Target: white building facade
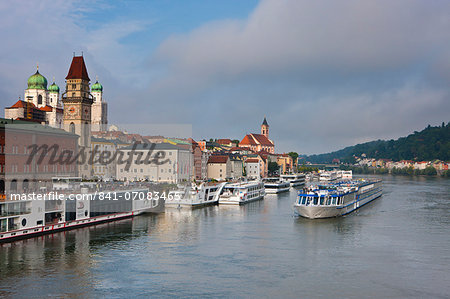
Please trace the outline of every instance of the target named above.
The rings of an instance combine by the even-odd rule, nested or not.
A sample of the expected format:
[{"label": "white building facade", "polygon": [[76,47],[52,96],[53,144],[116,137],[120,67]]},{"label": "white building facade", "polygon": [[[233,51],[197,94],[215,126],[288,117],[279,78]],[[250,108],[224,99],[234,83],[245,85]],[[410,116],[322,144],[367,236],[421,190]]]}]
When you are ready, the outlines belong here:
[{"label": "white building facade", "polygon": [[[166,183],[177,183],[190,181],[193,167],[193,158],[190,150],[181,148],[172,144],[164,143],[158,144],[142,144],[134,145],[120,149],[119,152],[123,152],[123,160],[129,159],[130,162],[121,163],[120,161],[117,162],[116,173],[116,179],[123,181],[150,181]],[[132,159],[128,158],[132,155]]]}]

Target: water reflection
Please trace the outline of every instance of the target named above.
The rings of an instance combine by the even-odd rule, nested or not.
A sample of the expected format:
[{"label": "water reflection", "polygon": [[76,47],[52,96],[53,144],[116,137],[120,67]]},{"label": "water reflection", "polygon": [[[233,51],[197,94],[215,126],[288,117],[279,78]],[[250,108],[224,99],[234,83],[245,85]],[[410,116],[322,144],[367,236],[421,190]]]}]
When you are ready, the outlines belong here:
[{"label": "water reflection", "polygon": [[268,196],[262,201],[258,201],[242,206],[214,206],[197,209],[168,209],[165,214],[143,216],[6,244],[0,245],[0,296],[45,297],[51,295],[59,297],[107,297],[158,296],[215,297],[318,297],[378,297],[438,297],[450,294],[450,286],[445,282],[449,272],[450,214],[449,181],[396,177],[385,177],[384,196],[356,212],[340,218],[310,220],[294,217],[292,205],[296,197],[296,192]]}]

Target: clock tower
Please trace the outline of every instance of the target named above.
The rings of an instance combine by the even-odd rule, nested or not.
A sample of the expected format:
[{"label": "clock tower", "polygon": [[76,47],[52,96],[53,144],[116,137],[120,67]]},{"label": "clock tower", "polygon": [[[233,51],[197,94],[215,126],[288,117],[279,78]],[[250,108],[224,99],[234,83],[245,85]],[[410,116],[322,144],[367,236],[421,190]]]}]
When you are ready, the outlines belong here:
[{"label": "clock tower", "polygon": [[[94,99],[90,91],[89,83],[90,79],[88,75],[83,56],[74,56],[67,76],[66,77],[66,90],[62,96],[62,101],[64,105],[64,115],[63,117],[64,129],[79,136],[78,143],[80,151],[84,151],[88,157],[88,155],[91,148],[91,110]],[[91,176],[91,168],[88,164],[86,159],[85,163],[79,165],[79,176],[90,178]]]}]

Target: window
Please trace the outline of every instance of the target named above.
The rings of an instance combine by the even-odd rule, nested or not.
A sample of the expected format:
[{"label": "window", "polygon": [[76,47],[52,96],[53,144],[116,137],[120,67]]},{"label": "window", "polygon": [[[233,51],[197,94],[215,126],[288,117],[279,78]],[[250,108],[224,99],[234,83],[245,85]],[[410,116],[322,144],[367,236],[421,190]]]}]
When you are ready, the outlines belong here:
[{"label": "window", "polygon": [[42,95],[39,95],[38,98],[38,105],[41,105],[42,103]]},{"label": "window", "polygon": [[75,132],[75,125],[72,121],[72,123],[70,123],[70,132],[74,134]]},{"label": "window", "polygon": [[88,122],[85,122],[84,129],[84,137],[85,145],[87,145],[90,140],[90,130]]},{"label": "window", "polygon": [[76,84],[72,84],[72,89],[76,89]]}]

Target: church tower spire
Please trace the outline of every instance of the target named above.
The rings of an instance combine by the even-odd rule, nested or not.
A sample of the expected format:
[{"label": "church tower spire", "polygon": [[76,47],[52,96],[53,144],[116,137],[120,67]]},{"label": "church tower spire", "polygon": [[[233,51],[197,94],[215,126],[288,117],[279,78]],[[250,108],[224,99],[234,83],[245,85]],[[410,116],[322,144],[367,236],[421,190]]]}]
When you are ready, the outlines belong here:
[{"label": "church tower spire", "polygon": [[266,116],[264,116],[264,118],[263,122],[261,126],[261,134],[267,137],[268,139],[269,137],[269,127],[268,123],[266,119]]},{"label": "church tower spire", "polygon": [[91,92],[94,98],[94,102],[92,108],[92,115],[91,119],[92,123],[92,131],[107,131],[107,104],[103,97],[103,87],[98,81],[98,77],[96,77],[96,81],[91,87]]}]

